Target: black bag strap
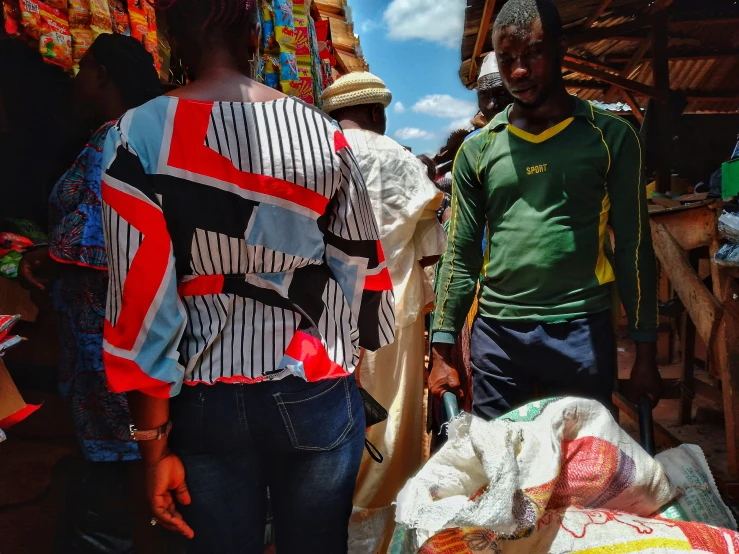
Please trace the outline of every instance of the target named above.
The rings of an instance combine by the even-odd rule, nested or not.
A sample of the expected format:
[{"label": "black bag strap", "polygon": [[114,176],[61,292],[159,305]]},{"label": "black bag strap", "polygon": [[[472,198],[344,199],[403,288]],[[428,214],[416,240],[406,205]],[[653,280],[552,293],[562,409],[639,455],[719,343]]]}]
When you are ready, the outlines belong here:
[{"label": "black bag strap", "polygon": [[380,452],[369,440],[365,439],[365,447],[370,456],[375,462],[379,463],[383,463],[384,458]]}]

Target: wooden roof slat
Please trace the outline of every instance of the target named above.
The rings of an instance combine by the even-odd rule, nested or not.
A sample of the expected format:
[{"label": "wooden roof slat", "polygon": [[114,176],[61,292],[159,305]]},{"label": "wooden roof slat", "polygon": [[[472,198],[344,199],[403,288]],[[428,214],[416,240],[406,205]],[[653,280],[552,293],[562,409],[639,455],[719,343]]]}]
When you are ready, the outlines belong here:
[{"label": "wooden roof slat", "polygon": [[564,68],[589,76],[604,82],[617,85],[621,87],[665,102],[669,100],[670,95],[669,91],[662,91],[639,82],[627,79],[620,76],[605,72],[574,61],[565,59],[562,64]]},{"label": "wooden roof slat", "polygon": [[495,8],[496,0],[485,0],[481,22],[477,34],[469,71],[469,79],[471,82],[476,80],[477,74],[477,58],[481,55],[486,38],[489,31],[490,25]]},{"label": "wooden roof slat", "polygon": [[605,11],[609,7],[613,0],[601,0],[600,4],[596,8],[592,14],[590,15],[581,28],[583,30],[589,29],[598,19]]}]

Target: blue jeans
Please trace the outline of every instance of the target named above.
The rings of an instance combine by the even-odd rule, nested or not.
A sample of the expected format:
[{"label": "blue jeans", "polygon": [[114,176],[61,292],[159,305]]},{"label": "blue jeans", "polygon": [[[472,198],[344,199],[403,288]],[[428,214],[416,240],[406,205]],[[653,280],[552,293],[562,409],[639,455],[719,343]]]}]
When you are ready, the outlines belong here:
[{"label": "blue jeans", "polygon": [[188,546],[188,552],[263,554],[268,487],[273,510],[277,550],[280,554],[303,553],[342,554],[347,552],[348,524],[352,508],[352,498],[364,446],[365,424],[363,404],[353,376],[310,384],[294,376],[280,381],[243,385],[226,384],[183,386],[181,393],[171,401],[170,416],[173,423],[170,445],[183,461],[192,502],[189,506],[181,506],[181,513],[196,534]]},{"label": "blue jeans", "polygon": [[616,368],[616,346],[610,310],[563,323],[509,322],[487,318],[477,317],[472,328],[470,349],[473,386],[473,414],[491,420],[535,399],[538,391],[540,397],[574,396],[595,399],[610,408]]}]

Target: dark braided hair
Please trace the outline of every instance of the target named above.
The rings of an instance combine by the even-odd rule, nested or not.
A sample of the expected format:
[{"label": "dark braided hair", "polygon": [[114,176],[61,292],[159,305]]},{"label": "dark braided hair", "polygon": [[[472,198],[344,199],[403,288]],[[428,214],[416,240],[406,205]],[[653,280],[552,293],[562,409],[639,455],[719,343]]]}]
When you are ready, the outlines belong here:
[{"label": "dark braided hair", "polygon": [[257,0],[154,0],[153,3],[157,9],[167,12],[168,22],[172,25],[182,24],[186,19],[187,23],[198,25],[202,31],[218,29],[227,30],[239,27],[246,22],[253,21],[256,17]]},{"label": "dark braided hair", "polygon": [[551,0],[508,0],[502,7],[495,21],[493,29],[494,33],[509,27],[516,27],[522,32],[526,32],[537,19],[541,21],[545,37],[549,40],[555,42],[562,37],[562,21],[557,8]]},{"label": "dark braided hair", "polygon": [[107,75],[120,91],[122,100],[126,109],[135,108],[162,94],[162,89],[158,74],[155,68],[152,56],[144,47],[142,43],[131,37],[117,34],[100,34],[88,50],[96,64],[105,67]]}]

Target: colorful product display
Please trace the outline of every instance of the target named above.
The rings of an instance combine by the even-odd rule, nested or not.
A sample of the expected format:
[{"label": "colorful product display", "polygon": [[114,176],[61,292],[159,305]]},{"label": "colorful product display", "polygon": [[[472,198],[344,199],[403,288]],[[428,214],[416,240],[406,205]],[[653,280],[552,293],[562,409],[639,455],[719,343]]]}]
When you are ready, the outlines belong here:
[{"label": "colorful product display", "polygon": [[132,36],[143,43],[147,51],[151,53],[158,71],[164,63],[162,54],[169,56],[169,46],[161,50],[157,30],[156,13],[152,4],[146,0],[3,0],[4,29],[8,35],[25,41],[37,48],[46,62],[77,72],[79,61],[97,36],[103,33],[114,33]]},{"label": "colorful product display", "polygon": [[[179,82],[172,73],[177,67],[170,64],[171,49],[165,39],[159,36],[155,9],[149,0],[3,0],[4,31],[9,35],[36,45],[46,62],[77,72],[80,61],[97,36],[103,33],[115,33],[131,36],[143,43],[147,51],[151,53],[162,81]],[[336,65],[330,38],[330,30],[327,21],[315,21],[311,16],[311,0],[261,0],[259,13],[263,38],[255,74],[257,80],[286,94],[320,107],[321,92],[333,81],[331,67]]]},{"label": "colorful product display", "polygon": [[311,0],[262,0],[260,14],[263,32],[263,39],[257,77],[259,81],[288,95],[296,97],[310,104],[318,105],[323,87],[319,54],[319,50],[315,24],[310,14]]}]

